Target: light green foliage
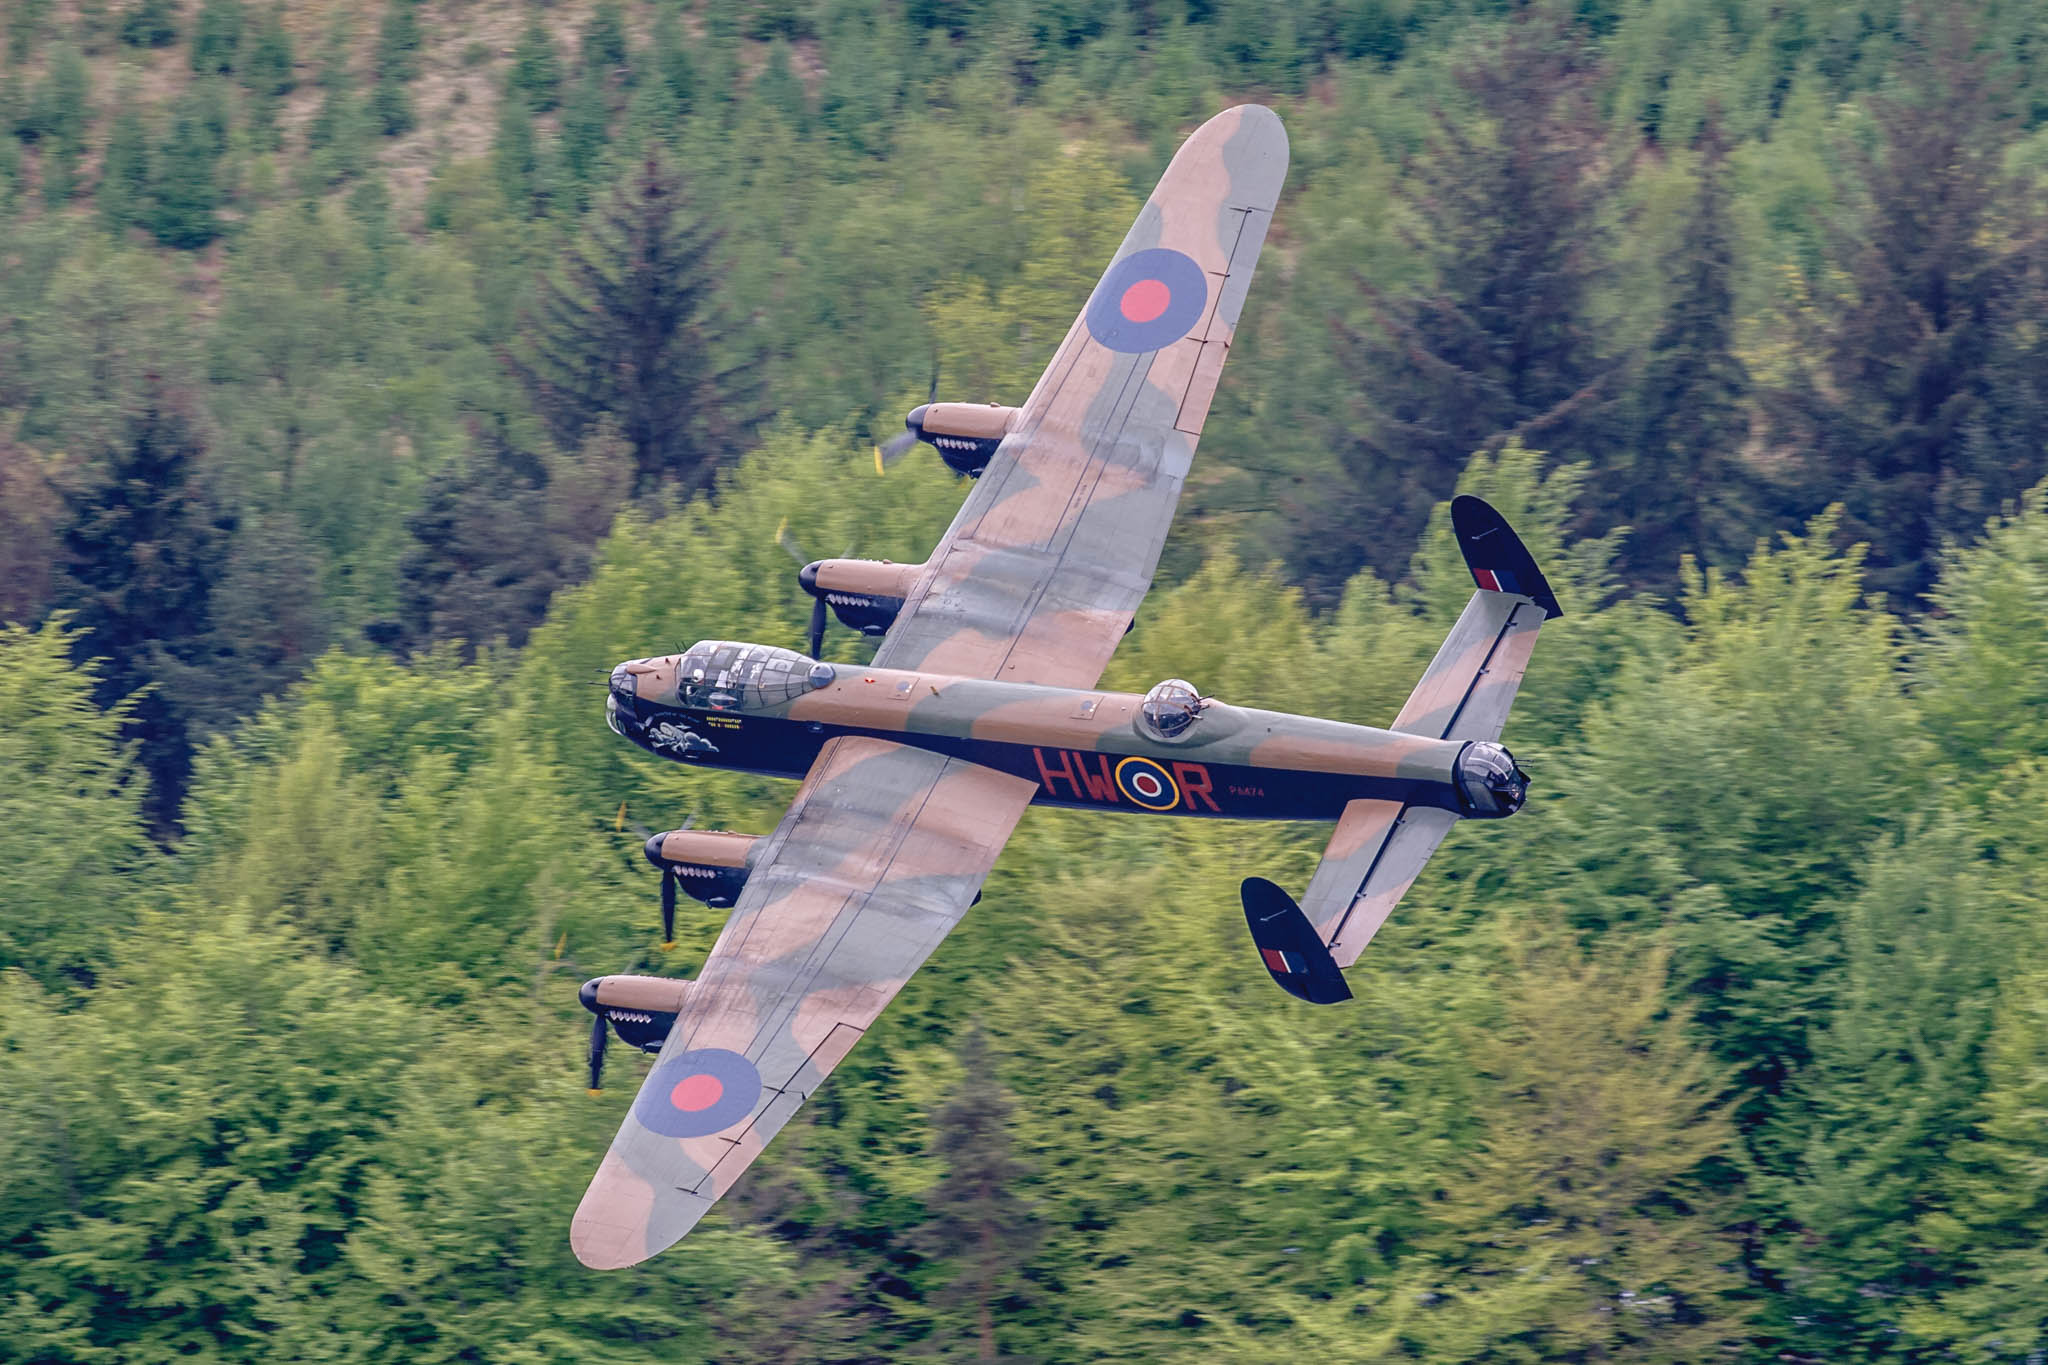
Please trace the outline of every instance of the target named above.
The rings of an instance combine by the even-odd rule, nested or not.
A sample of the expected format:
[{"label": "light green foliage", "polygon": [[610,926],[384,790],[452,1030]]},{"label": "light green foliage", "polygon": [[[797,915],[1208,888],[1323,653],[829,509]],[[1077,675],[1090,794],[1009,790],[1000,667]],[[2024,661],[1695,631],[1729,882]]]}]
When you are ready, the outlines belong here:
[{"label": "light green foliage", "polygon": [[1686,1037],[1684,1010],[1672,1010],[1667,992],[1668,952],[1632,945],[1587,962],[1570,950],[1542,946],[1539,922],[1503,922],[1513,939],[1503,955],[1509,979],[1505,1018],[1470,1049],[1488,1092],[1476,1148],[1448,1180],[1423,1253],[1397,1277],[1367,1341],[1389,1354],[1401,1349],[1428,1359],[1525,1360],[1619,1357],[1689,1362],[1736,1345],[1744,1327],[1734,1203],[1714,1186],[1708,1167],[1735,1155],[1735,1130],[1717,1096],[1723,1083]]},{"label": "light green foliage", "polygon": [[1022,272],[993,289],[974,277],[939,293],[927,307],[938,340],[938,363],[950,391],[980,401],[1021,404],[1074,317],[1077,299],[1084,300],[1137,208],[1100,149],[1082,146],[1037,169],[1015,198],[1012,231],[1025,235]]},{"label": "light green foliage", "polygon": [[33,631],[12,624],[0,629],[0,797],[0,969],[19,968],[48,988],[85,986],[104,963],[118,931],[144,902],[135,894],[141,879],[160,869],[147,846],[139,810],[140,783],[119,734],[125,711],[102,712],[91,703],[97,670],[70,662],[76,636],[59,619]]},{"label": "light green foliage", "polygon": [[1974,1108],[1976,1139],[1951,1149],[1955,1164],[1940,1174],[1954,1192],[1946,1216],[1923,1220],[1924,1236],[1936,1249],[1968,1265],[1969,1275],[1941,1288],[1934,1305],[1912,1304],[1899,1315],[1920,1340],[1960,1342],[1962,1359],[1991,1362],[2048,1340],[2048,1266],[2038,1229],[2048,1214],[2048,1023],[2048,979],[2030,953],[2028,966],[2012,973],[1999,992],[1983,1054],[1983,1096]]},{"label": "light green foliage", "polygon": [[1871,840],[1900,826],[1925,789],[1933,754],[1902,694],[1897,624],[1882,611],[1862,606],[1856,556],[1829,551],[1830,522],[1775,549],[1760,549],[1741,583],[1709,570],[1685,597],[1688,627],[1667,665],[1638,664],[1583,725],[1584,756],[1561,776],[1576,839],[1558,840],[1539,853],[1551,877],[1600,891],[1577,899],[1574,916],[1587,927],[1680,920],[1680,974],[1708,994],[1699,1018],[1723,1055],[1741,1062],[1754,1082],[1773,1087],[1802,1049],[1803,1029],[1825,1005],[1824,970],[1833,953],[1829,901],[1855,887]]},{"label": "light green foliage", "polygon": [[42,269],[19,281],[15,307],[27,335],[19,350],[22,407],[18,434],[44,449],[82,459],[102,458],[125,438],[132,416],[143,409],[153,377],[174,390],[184,390],[199,372],[193,336],[180,317],[172,272],[143,252],[120,249],[94,234],[95,239],[35,254]]},{"label": "light green foliage", "polygon": [[[1249,953],[1236,888],[1252,872],[1303,887],[1328,830],[1032,813],[973,911],[744,1182],[684,1247],[629,1275],[590,1275],[567,1253],[566,1218],[647,1063],[616,1048],[606,1096],[582,1095],[576,982],[605,971],[692,972],[725,916],[686,901],[677,952],[655,952],[655,889],[634,825],[772,829],[792,787],[654,762],[601,728],[605,667],[709,637],[799,644],[808,610],[777,529],[816,556],[923,557],[966,491],[922,449],[876,479],[869,453],[940,373],[940,398],[1021,403],[1164,163],[1196,120],[1247,97],[1278,106],[1294,148],[1288,185],[1154,592],[1108,674],[1132,689],[1177,674],[1228,700],[1385,724],[1471,592],[1442,508],[1363,576],[1338,544],[1386,514],[1345,502],[1334,450],[1373,398],[1342,377],[1332,327],[1370,327],[1374,294],[1425,294],[1438,267],[1418,159],[1443,131],[1476,132],[1459,77],[1526,16],[1466,0],[1187,4],[853,3],[446,5],[24,0],[6,8],[0,92],[0,600],[46,611],[63,499],[90,490],[155,390],[178,397],[230,539],[185,690],[203,748],[176,844],[144,844],[136,778],[60,626],[0,634],[0,1334],[0,1361],[874,1360],[980,1352],[985,1303],[999,1351],[1047,1360],[2023,1359],[2048,1347],[2048,1111],[2039,874],[2048,863],[2048,552],[2041,492],[1952,554],[1918,622],[1864,605],[1860,560],[1784,479],[1804,450],[1753,396],[1721,414],[1728,465],[1786,495],[1732,530],[1756,556],[1695,575],[1585,452],[1532,431],[1471,462],[1459,483],[1509,514],[1560,594],[1505,737],[1536,781],[1514,821],[1459,828],[1352,974],[1353,1004],[1319,1011],[1275,993]],[[1596,143],[1580,163],[1621,178],[1587,320],[1646,355],[1686,292],[1664,265],[1696,222],[1700,127],[1726,134],[1726,275],[1695,289],[1759,391],[1813,371],[1843,231],[1869,233],[1851,165],[1906,41],[1896,4],[1578,5]],[[774,425],[707,498],[619,504],[594,448],[555,450],[499,359],[584,206],[657,147],[720,205],[719,295]],[[976,1142],[1014,1156],[996,1261],[947,1238],[949,1143],[966,1092],[1010,1097]],[[1977,12],[1985,64],[2014,78],[2008,171],[2041,169],[2040,6],[2000,3]],[[2015,286],[1984,437],[2039,449],[2038,308]],[[408,566],[445,575],[423,639],[385,633],[410,608]],[[2035,220],[2001,188],[1983,250],[2022,248]],[[451,486],[496,538],[435,534]],[[436,634],[518,638],[551,605],[518,652],[434,645]],[[1666,602],[1618,598],[1617,581],[1686,585]],[[834,624],[825,653],[847,663],[870,647]],[[975,1022],[989,1037],[985,1074],[958,1055]],[[498,485],[482,449],[539,472]]]},{"label": "light green foliage", "polygon": [[144,915],[110,975],[84,1008],[58,1020],[14,979],[7,990],[6,1092],[39,1095],[40,1140],[19,1167],[26,1190],[46,1191],[41,1207],[15,1207],[9,1225],[27,1234],[5,1270],[3,1339],[29,1358],[95,1344],[110,1358],[161,1358],[189,1351],[219,1352],[270,1329],[283,1334],[286,1355],[317,1330],[299,1305],[327,1246],[346,1231],[351,1194],[373,1157],[360,1135],[389,1115],[411,1048],[404,1010],[367,993],[353,970],[306,957],[299,942],[231,910]]},{"label": "light green foliage", "polygon": [[2032,489],[2012,515],[1994,522],[1980,545],[1950,554],[1933,598],[1940,609],[1924,623],[1915,664],[1922,710],[1944,761],[1953,765],[1957,779],[1970,787],[1988,787],[2014,759],[2048,752],[2048,640],[2039,625],[2048,612],[2048,484]]}]

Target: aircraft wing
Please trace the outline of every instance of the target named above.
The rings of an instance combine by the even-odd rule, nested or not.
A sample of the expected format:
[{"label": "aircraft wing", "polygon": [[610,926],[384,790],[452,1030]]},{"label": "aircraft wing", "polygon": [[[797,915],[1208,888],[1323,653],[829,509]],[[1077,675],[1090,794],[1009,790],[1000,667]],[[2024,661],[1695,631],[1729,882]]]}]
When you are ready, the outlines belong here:
[{"label": "aircraft wing", "polygon": [[912,590],[874,661],[879,666],[1052,685],[1095,684],[1149,587],[1244,301],[1287,167],[1289,144],[1276,114],[1249,104],[1224,111],[1201,126],[1180,148],[996,453]]},{"label": "aircraft wing", "polygon": [[878,738],[839,737],[825,746],[747,880],[744,890],[574,1218],[571,1240],[577,1258],[593,1268],[617,1268],[645,1260],[680,1239],[731,1185],[838,1063],[969,907],[1007,837],[1038,788],[1029,781]]}]

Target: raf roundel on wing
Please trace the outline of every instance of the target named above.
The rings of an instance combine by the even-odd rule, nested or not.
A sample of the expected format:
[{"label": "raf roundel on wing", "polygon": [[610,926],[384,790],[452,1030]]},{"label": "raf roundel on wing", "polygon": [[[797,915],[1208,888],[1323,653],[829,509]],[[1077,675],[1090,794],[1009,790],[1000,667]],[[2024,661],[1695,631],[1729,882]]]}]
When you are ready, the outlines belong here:
[{"label": "raf roundel on wing", "polygon": [[736,1052],[716,1048],[692,1050],[660,1061],[634,1104],[634,1116],[647,1128],[665,1137],[684,1138],[707,1136],[727,1129],[750,1115],[763,1089],[760,1075],[752,1063]]},{"label": "raf roundel on wing", "polygon": [[1088,328],[1094,340],[1111,350],[1128,354],[1141,354],[1160,350],[1187,335],[1202,318],[1208,301],[1208,276],[1192,258],[1170,248],[1147,248],[1121,258],[1106,272],[1084,312]]}]

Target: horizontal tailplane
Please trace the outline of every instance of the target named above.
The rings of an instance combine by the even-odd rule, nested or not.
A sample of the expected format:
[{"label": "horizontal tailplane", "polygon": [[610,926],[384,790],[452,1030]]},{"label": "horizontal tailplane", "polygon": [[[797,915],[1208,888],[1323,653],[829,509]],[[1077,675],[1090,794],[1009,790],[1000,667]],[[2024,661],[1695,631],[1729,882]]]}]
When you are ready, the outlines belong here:
[{"label": "horizontal tailplane", "polygon": [[[1452,501],[1452,523],[1477,589],[1391,727],[1397,732],[1467,742],[1459,756],[1457,780],[1464,816],[1508,816],[1521,806],[1528,780],[1498,741],[1543,622],[1562,614],[1554,594],[1523,543],[1500,514],[1480,499],[1463,495]],[[1283,990],[1320,1004],[1350,998],[1340,972],[1354,963],[1462,814],[1439,806],[1361,799],[1347,804],[1299,907],[1274,884],[1253,877],[1242,886],[1246,915],[1263,960]]]}]

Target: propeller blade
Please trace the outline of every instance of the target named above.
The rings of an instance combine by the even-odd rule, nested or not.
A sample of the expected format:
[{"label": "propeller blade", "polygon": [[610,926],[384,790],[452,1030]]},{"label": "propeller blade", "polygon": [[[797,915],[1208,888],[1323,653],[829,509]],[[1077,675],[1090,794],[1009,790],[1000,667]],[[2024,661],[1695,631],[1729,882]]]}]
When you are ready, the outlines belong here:
[{"label": "propeller blade", "polygon": [[664,867],[662,876],[661,901],[663,936],[662,949],[668,951],[674,947],[674,928],[676,905],[676,876],[672,868]]},{"label": "propeller blade", "polygon": [[603,1092],[601,1083],[609,1032],[607,1021],[601,1013],[594,1017],[588,1048],[589,1093],[595,1095]]},{"label": "propeller blade", "polygon": [[788,521],[786,517],[779,522],[775,535],[775,542],[800,565],[809,563],[810,559],[802,550],[788,530]]},{"label": "propeller blade", "polygon": [[827,603],[820,597],[814,599],[809,629],[809,653],[813,660],[820,657],[826,622]]},{"label": "propeller blade", "polygon": [[875,448],[875,461],[878,474],[882,474],[914,446],[918,439],[915,432],[907,430],[886,443]]}]

